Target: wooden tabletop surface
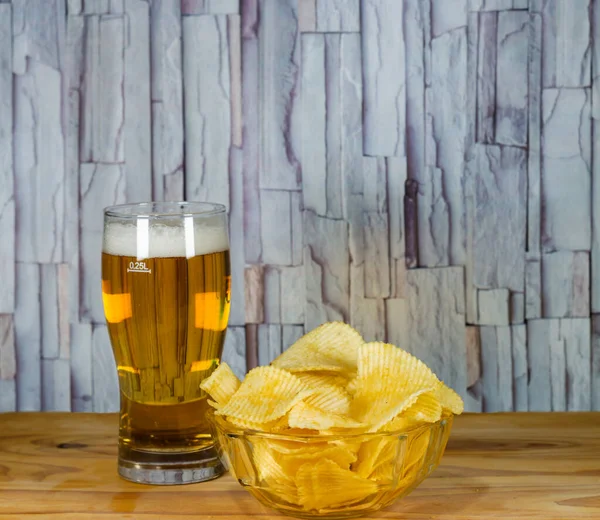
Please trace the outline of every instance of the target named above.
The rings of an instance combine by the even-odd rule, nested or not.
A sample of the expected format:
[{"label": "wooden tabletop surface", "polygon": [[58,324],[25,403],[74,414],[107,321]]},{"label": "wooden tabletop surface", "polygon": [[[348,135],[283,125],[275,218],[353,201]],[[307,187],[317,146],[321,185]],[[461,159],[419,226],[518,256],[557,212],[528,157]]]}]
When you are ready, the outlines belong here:
[{"label": "wooden tabletop surface", "polygon": [[[537,413],[465,415],[457,419],[442,465],[411,495],[372,518],[427,519],[600,519],[600,413],[538,414]],[[121,480],[116,473],[117,416],[113,415],[50,413],[0,414],[0,519],[38,520],[49,519],[83,520],[90,519],[214,519],[241,520],[250,516],[259,516],[267,520],[284,518],[265,508],[228,476],[206,483],[169,487],[139,485]]]}]

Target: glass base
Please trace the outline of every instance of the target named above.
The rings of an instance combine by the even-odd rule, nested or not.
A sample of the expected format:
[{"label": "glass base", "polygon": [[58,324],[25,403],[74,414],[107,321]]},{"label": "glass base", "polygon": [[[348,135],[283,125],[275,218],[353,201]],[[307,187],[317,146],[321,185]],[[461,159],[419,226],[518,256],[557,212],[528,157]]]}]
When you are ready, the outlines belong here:
[{"label": "glass base", "polygon": [[137,483],[157,485],[177,485],[201,482],[217,478],[224,473],[225,469],[218,457],[214,446],[199,451],[187,452],[165,452],[161,453],[153,452],[143,452],[127,447],[119,446],[118,471],[122,478]]}]

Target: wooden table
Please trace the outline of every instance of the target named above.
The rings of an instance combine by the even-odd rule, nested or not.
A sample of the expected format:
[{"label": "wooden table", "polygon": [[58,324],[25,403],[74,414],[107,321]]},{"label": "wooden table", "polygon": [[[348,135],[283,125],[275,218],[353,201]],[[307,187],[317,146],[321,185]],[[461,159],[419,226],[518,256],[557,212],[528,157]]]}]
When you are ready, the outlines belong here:
[{"label": "wooden table", "polygon": [[[436,472],[408,497],[374,516],[378,518],[421,519],[581,519],[600,519],[600,414],[586,413],[554,414],[525,414],[467,415],[457,418],[451,440],[442,463]],[[134,484],[120,479],[116,472],[117,415],[36,413],[0,415],[0,519],[38,520],[47,519],[83,520],[94,519],[110,520],[120,518],[149,520],[168,519],[217,518],[241,520],[250,516],[259,516],[268,520],[283,518],[262,506],[228,476],[206,483],[169,487],[157,487]]]}]

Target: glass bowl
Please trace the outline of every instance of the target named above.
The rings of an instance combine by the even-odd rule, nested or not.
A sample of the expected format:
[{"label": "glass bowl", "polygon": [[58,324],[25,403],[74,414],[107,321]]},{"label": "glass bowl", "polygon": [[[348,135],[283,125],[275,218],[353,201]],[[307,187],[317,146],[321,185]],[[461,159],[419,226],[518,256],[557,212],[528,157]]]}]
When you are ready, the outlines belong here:
[{"label": "glass bowl", "polygon": [[284,514],[304,518],[346,518],[359,517],[381,509],[410,493],[437,467],[442,457],[449,437],[453,419],[453,415],[445,415],[436,423],[420,425],[404,431],[321,435],[304,433],[269,433],[239,428],[210,411],[209,418],[220,458],[235,479],[263,504]]}]

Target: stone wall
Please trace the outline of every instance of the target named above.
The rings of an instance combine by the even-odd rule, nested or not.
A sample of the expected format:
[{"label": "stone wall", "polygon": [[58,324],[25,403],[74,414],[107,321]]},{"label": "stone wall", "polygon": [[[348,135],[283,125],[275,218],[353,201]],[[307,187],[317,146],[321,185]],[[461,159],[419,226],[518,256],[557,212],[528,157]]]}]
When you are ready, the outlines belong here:
[{"label": "stone wall", "polygon": [[103,206],[129,201],[190,199],[222,202],[229,208],[233,279],[232,310],[224,357],[241,374],[256,363],[267,363],[304,332],[327,320],[345,320],[356,326],[368,339],[393,341],[425,360],[466,399],[468,411],[600,409],[600,211],[600,166],[596,122],[599,118],[600,5],[593,0],[241,0],[149,0],[0,0],[0,410],[111,411],[118,407],[117,378],[102,310],[99,280]]}]

